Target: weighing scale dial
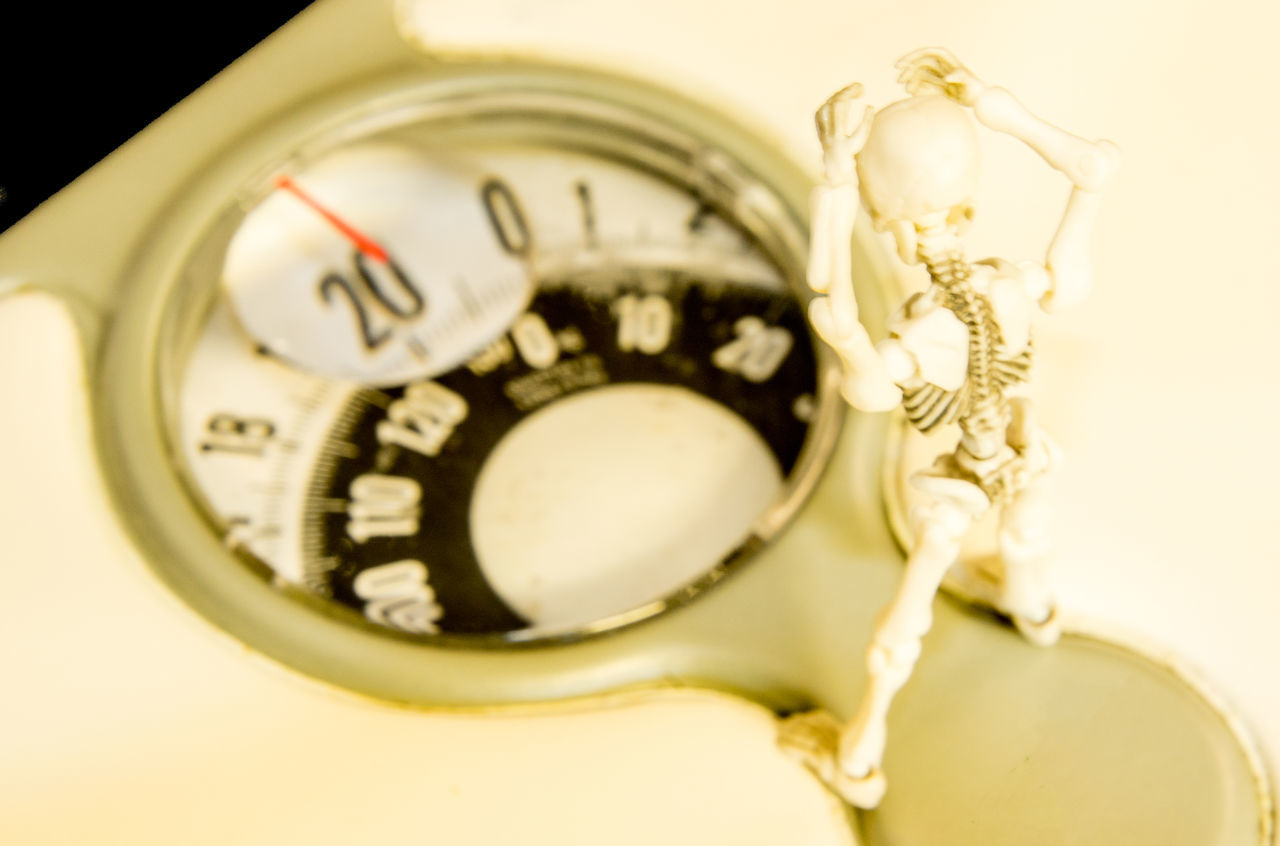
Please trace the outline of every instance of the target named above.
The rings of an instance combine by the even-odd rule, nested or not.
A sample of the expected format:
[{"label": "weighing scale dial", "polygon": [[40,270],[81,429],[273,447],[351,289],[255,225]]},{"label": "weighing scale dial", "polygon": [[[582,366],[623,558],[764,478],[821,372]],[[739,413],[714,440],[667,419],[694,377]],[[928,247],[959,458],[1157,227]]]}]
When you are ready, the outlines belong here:
[{"label": "weighing scale dial", "polygon": [[[210,293],[190,319],[190,340],[177,368],[173,431],[186,479],[226,542],[283,587],[301,591],[331,612],[404,635],[518,642],[589,633],[647,617],[701,592],[761,544],[800,495],[796,480],[817,470],[812,433],[820,415],[830,422],[837,404],[820,389],[820,363],[798,300],[801,240],[780,199],[717,151],[693,139],[681,152],[655,154],[656,139],[597,104],[571,99],[527,105],[520,121],[510,105],[459,119],[429,117],[411,107],[371,116],[372,130],[345,129],[337,142],[306,144],[250,181],[190,262],[190,283]],[[546,131],[559,120],[577,122],[569,136]],[[536,134],[523,121],[537,105]]]}]

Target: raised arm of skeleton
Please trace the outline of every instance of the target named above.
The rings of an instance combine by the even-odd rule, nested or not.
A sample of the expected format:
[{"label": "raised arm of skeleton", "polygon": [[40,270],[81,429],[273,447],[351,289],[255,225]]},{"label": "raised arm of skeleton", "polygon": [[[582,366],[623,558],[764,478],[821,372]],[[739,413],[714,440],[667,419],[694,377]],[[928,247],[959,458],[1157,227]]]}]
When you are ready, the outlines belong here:
[{"label": "raised arm of skeleton", "polygon": [[1049,289],[1040,302],[1046,310],[1081,302],[1091,286],[1092,268],[1089,253],[1091,235],[1097,216],[1102,193],[1112,180],[1119,166],[1119,149],[1108,140],[1089,141],[1066,132],[1036,117],[1008,91],[1002,88],[992,87],[984,90],[974,104],[975,116],[986,126],[1021,140],[1038,153],[1047,163],[1067,176],[1073,184],[1064,214],[1047,251],[1045,267],[1050,277]]},{"label": "raised arm of skeleton", "polygon": [[928,47],[904,57],[899,63],[901,81],[910,93],[938,92],[974,109],[975,116],[983,125],[1021,140],[1040,155],[1048,164],[1068,177],[1073,185],[1064,214],[1047,252],[1044,267],[1049,276],[1047,290],[1040,301],[1046,310],[1081,302],[1091,286],[1090,240],[1101,197],[1119,168],[1120,150],[1108,140],[1087,141],[1036,117],[1005,88],[987,86],[945,49]]},{"label": "raised arm of skeleton", "polygon": [[809,317],[816,331],[840,356],[845,375],[841,392],[853,406],[865,411],[883,411],[895,407],[902,397],[860,321],[852,285],[851,238],[859,202],[855,158],[869,131],[873,109],[855,110],[854,102],[863,89],[857,82],[833,95],[816,113],[816,121],[824,152],[825,183],[816,187],[812,196],[811,234],[807,284],[820,295],[810,303]]}]

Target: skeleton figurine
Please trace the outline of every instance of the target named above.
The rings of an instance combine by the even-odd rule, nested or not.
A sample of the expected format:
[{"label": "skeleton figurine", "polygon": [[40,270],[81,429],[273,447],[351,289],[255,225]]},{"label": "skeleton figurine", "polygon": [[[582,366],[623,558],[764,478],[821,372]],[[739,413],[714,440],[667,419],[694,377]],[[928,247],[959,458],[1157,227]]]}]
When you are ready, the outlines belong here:
[{"label": "skeleton figurine", "polygon": [[[927,48],[903,57],[898,66],[909,97],[876,112],[853,106],[862,86],[854,84],[837,93],[816,113],[828,184],[816,190],[809,282],[818,294],[808,313],[817,332],[838,354],[844,367],[843,396],[863,411],[885,411],[901,404],[910,422],[923,433],[956,422],[962,435],[956,448],[910,479],[928,501],[913,511],[914,542],[898,594],[878,618],[867,659],[870,683],[858,714],[843,728],[827,712],[809,712],[784,721],[780,742],[853,805],[876,807],[887,785],[880,767],[886,741],[886,718],[892,699],[910,677],[931,623],[931,602],[972,524],[991,508],[999,508],[999,583],[990,599],[1034,644],[1051,645],[1058,638],[1058,616],[1043,574],[1049,550],[1044,490],[1057,451],[1036,426],[1023,391],[1032,363],[1030,320],[1036,305],[1048,310],[1080,300],[1089,287],[1088,241],[1101,194],[1118,166],[1118,149],[1108,141],[1087,142],[1037,119],[1003,88],[986,86],[947,51]],[[971,203],[978,171],[977,144],[970,108],[981,124],[1020,139],[1074,183],[1067,207],[1044,264],[965,260],[960,237],[973,214]],[[889,324],[889,337],[874,347],[859,320],[850,280],[850,236],[859,194],[877,230],[891,233],[903,262],[925,264],[931,281],[927,290],[908,299]]]}]

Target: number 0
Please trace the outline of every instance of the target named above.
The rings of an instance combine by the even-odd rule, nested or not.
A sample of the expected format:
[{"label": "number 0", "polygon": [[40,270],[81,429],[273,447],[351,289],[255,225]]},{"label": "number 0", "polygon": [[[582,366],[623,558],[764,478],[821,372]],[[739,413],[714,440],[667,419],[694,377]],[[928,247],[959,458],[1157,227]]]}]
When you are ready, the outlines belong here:
[{"label": "number 0", "polygon": [[523,360],[530,366],[537,369],[546,369],[558,360],[560,353],[559,343],[542,317],[533,311],[522,315],[514,322],[511,332],[512,339]]},{"label": "number 0", "polygon": [[500,244],[505,251],[521,258],[527,258],[532,251],[532,241],[523,212],[515,196],[507,184],[495,178],[490,178],[483,183],[480,190],[483,205]]}]

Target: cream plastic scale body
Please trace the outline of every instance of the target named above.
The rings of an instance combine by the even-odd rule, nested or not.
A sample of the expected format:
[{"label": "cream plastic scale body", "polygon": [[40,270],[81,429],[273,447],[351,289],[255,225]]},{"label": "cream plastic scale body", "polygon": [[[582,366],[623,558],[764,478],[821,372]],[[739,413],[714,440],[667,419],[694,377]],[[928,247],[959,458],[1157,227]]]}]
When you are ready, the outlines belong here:
[{"label": "cream plastic scale body", "polygon": [[[577,699],[637,686],[699,685],[737,693],[783,713],[817,705],[847,716],[862,693],[854,676],[876,608],[898,578],[902,557],[885,516],[880,480],[890,454],[887,424],[853,414],[841,425],[830,358],[802,329],[790,330],[786,355],[811,354],[793,373],[741,353],[745,341],[782,327],[801,290],[808,177],[750,132],[679,96],[601,71],[506,59],[439,63],[407,45],[392,27],[391,10],[334,1],[323,3],[0,239],[0,275],[15,288],[47,289],[71,304],[89,351],[94,434],[103,474],[120,519],[160,580],[214,625],[289,668],[380,700],[436,708],[476,708]],[[1172,667],[1101,639],[1069,631],[1052,651],[1035,650],[994,619],[943,596],[935,605],[933,642],[894,705],[894,741],[883,763],[895,786],[878,810],[849,816],[865,843],[1258,843],[1270,841],[1270,786],[1234,722]],[[311,299],[355,345],[389,332],[401,357],[378,375],[329,370],[306,352],[291,356],[237,316],[220,288],[229,245],[283,172],[307,189],[307,170],[386,142],[411,159],[433,146],[408,136],[465,137],[479,165],[436,154],[420,160],[465,174],[481,244],[510,258],[460,262],[513,291],[495,311],[526,322],[499,330],[480,319],[440,369],[395,370],[418,357],[404,337],[447,350],[444,333],[417,329],[412,295],[370,316],[385,321],[362,333],[349,241],[323,245],[355,291]],[[670,422],[677,432],[643,447],[668,454],[701,428],[746,459],[748,480],[716,481],[715,469],[738,464],[708,459],[695,505],[706,515],[732,490],[745,499],[717,542],[653,586],[611,578],[617,597],[588,610],[573,594],[591,568],[553,567],[560,588],[543,594],[511,582],[511,551],[529,544],[523,525],[572,525],[565,511],[541,522],[519,512],[529,498],[501,499],[547,461],[593,484],[591,450],[615,454],[616,443],[592,443],[594,416]],[[514,619],[493,615],[471,631],[446,626],[450,603],[430,577],[445,536],[412,548],[431,514],[420,508],[435,479],[406,474],[395,462],[438,458],[404,443],[429,434],[408,411],[464,434],[491,391],[527,407],[463,475],[478,493],[460,516],[477,552],[468,559]],[[528,256],[502,252],[519,241],[484,211],[490,178],[505,184],[534,240]],[[683,377],[618,379],[625,362],[658,363],[678,337],[664,331],[666,309],[697,343],[675,358]],[[861,317],[873,326],[884,311],[884,266],[860,250],[853,261]],[[644,226],[607,239],[606,179],[654,201],[623,204]],[[787,438],[729,406],[753,390],[782,408]],[[338,584],[323,558],[386,544]],[[369,231],[418,286],[420,260],[398,257],[393,235]],[[422,286],[423,318],[445,305],[448,278]],[[687,249],[689,221],[701,213],[712,230],[707,249]],[[155,149],[185,150],[142,182],[135,175]],[[544,560],[604,554],[608,539],[602,534]],[[51,249],[70,230],[100,247],[73,253]],[[651,490],[677,479],[644,461],[618,471],[652,471]],[[130,202],[121,214],[97,214],[125,185]],[[550,156],[528,182],[517,160]],[[268,66],[289,68],[268,87],[253,84]],[[563,205],[538,208],[547,180]],[[493,387],[460,385],[507,368]],[[660,495],[643,504],[667,528]],[[577,182],[586,182],[598,206],[584,206]],[[669,536],[683,550],[696,530]],[[660,226],[677,226],[677,251]],[[630,323],[647,307],[647,331]],[[576,448],[547,458],[566,439]]]}]

